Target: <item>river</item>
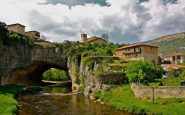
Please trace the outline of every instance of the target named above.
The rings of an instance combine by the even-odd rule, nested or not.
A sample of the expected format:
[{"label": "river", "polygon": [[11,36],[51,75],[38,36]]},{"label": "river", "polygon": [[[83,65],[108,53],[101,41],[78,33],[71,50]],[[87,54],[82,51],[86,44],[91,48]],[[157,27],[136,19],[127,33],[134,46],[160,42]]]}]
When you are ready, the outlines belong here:
[{"label": "river", "polygon": [[91,101],[82,94],[74,94],[71,92],[71,88],[53,87],[45,87],[44,90],[35,94],[25,94],[18,97],[18,99],[17,99],[20,105],[19,115],[128,115],[128,112],[118,111],[115,109],[110,107],[103,104],[92,102],[94,101]]}]

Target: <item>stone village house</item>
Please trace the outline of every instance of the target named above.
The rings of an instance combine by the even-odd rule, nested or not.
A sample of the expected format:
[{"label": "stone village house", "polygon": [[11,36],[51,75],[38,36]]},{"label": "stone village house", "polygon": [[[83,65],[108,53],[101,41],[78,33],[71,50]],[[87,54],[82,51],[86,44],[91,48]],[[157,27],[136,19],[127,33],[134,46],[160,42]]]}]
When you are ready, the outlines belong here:
[{"label": "stone village house", "polygon": [[130,45],[119,48],[116,51],[116,56],[118,56],[120,58],[130,61],[137,60],[141,60],[146,61],[150,63],[153,63],[153,61],[158,62],[158,48],[159,47],[150,45],[142,44],[132,44],[134,45]]},{"label": "stone village house", "polygon": [[101,45],[102,44],[107,44],[107,41],[100,37],[92,36],[94,37],[87,38],[87,34],[83,33],[82,35],[81,33],[81,42],[85,42],[91,44],[92,44],[96,43]]},{"label": "stone village house", "polygon": [[21,24],[17,23],[15,24],[7,25],[7,29],[10,31],[15,32],[22,35],[28,36],[35,39],[39,40],[40,38],[40,33],[36,31],[29,31],[25,32],[25,26]]},{"label": "stone village house", "polygon": [[175,64],[184,63],[185,61],[185,55],[181,53],[177,52],[173,52],[175,53],[166,54],[168,55],[163,56],[163,60],[165,61],[169,61],[171,64]]},{"label": "stone village house", "polygon": [[184,65],[170,64],[161,64],[161,66],[162,66],[164,71],[163,76],[163,78],[166,78],[171,77],[170,71],[173,70],[175,71],[173,72],[178,72],[180,70],[185,69],[185,66]]}]

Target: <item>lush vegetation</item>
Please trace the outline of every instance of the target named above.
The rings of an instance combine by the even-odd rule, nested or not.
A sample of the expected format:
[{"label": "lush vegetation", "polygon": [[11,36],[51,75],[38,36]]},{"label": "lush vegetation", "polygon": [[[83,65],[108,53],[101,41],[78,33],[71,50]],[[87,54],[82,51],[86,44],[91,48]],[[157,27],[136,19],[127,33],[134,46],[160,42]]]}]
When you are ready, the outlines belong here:
[{"label": "lush vegetation", "polygon": [[31,38],[27,36],[21,35],[17,33],[13,32],[9,32],[8,35],[7,42],[6,43],[7,45],[11,45],[15,43],[19,43],[23,45],[27,45],[30,46],[34,45],[35,40],[33,39],[35,38]]},{"label": "lush vegetation", "polygon": [[117,46],[112,43],[104,44],[100,45],[95,43],[96,44],[90,44],[86,43],[76,42],[64,41],[64,43],[63,44],[59,44],[65,49],[66,49],[65,51],[66,55],[71,56],[76,56],[80,55],[81,57],[81,55],[85,57],[88,56],[107,56],[107,55],[111,56],[114,52],[116,48],[116,47]]},{"label": "lush vegetation", "polygon": [[155,85],[155,86],[160,84],[158,83],[162,83],[162,85],[173,86],[180,86],[182,81],[183,83],[185,80],[185,69],[181,69],[177,70],[172,69],[167,72],[167,73],[169,77],[167,78],[156,79],[149,84],[151,85]]},{"label": "lush vegetation", "polygon": [[43,80],[52,81],[64,81],[68,80],[68,77],[67,72],[62,70],[52,68],[43,73],[43,77],[42,78]]},{"label": "lush vegetation", "polygon": [[83,60],[83,64],[88,66],[94,64],[95,62],[99,64],[113,63],[115,60],[119,60],[119,58],[118,57],[106,56],[97,56],[91,57],[93,56],[89,56],[87,57],[83,57],[82,62]]},{"label": "lush vegetation", "polygon": [[136,99],[131,89],[129,84],[127,85],[118,86],[114,88],[113,88],[111,92],[107,92],[102,94],[101,93],[97,93],[96,96],[102,100],[107,104],[111,106],[117,108],[115,109],[125,110],[133,113],[142,114],[144,115],[145,113],[149,114],[153,114],[174,115],[184,115],[185,113],[185,99],[156,99],[154,105],[151,100],[146,100]]},{"label": "lush vegetation", "polygon": [[0,42],[4,43],[3,44],[3,45],[10,46],[14,44],[15,43],[19,43],[23,45],[33,46],[31,45],[33,45],[35,40],[34,39],[27,36],[22,35],[14,32],[9,32],[6,27],[6,24],[2,22],[0,22]]},{"label": "lush vegetation", "polygon": [[15,115],[17,113],[18,109],[18,104],[15,98],[22,89],[23,88],[22,86],[12,85],[10,86],[1,86],[0,89],[0,114],[3,115]]},{"label": "lush vegetation", "polygon": [[163,70],[161,66],[157,64],[153,63],[154,64],[149,64],[148,62],[142,61],[132,61],[134,62],[130,62],[127,67],[126,72],[127,75],[130,82],[143,81],[152,81],[156,79],[157,78],[162,78],[163,72]]}]

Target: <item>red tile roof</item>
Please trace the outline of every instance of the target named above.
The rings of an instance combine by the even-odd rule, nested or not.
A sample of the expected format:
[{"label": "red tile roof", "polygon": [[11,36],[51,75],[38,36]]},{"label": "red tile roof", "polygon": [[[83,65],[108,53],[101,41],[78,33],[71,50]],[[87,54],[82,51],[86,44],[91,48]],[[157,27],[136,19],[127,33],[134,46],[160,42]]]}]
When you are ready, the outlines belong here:
[{"label": "red tile roof", "polygon": [[107,41],[99,37],[94,36],[90,38],[88,38],[86,42],[89,42],[87,43],[100,39],[106,42],[107,42]]},{"label": "red tile roof", "polygon": [[25,26],[19,23],[15,23],[15,24],[6,25],[8,26],[19,25],[25,27]]},{"label": "red tile roof", "polygon": [[165,56],[180,56],[184,55],[184,54],[177,52],[172,52],[174,53],[170,53]]},{"label": "red tile roof", "polygon": [[131,45],[123,46],[123,47],[116,49],[119,50],[135,47],[142,46],[154,47],[157,48],[159,47],[151,45],[145,44],[133,44]]},{"label": "red tile roof", "polygon": [[161,66],[165,69],[163,70],[176,69],[180,69],[185,68],[185,66],[184,65],[170,64],[162,64]]}]

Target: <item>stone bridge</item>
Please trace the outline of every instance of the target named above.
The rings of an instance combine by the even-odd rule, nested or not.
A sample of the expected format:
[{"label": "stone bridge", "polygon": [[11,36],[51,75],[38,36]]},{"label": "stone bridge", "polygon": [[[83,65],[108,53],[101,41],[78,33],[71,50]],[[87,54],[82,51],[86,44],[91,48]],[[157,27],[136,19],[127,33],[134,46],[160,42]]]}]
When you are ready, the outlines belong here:
[{"label": "stone bridge", "polygon": [[[27,85],[40,84],[42,79],[42,75],[47,69],[54,68],[61,69],[70,72],[70,67],[66,64],[68,64],[67,61],[68,59],[64,53],[64,49],[61,47],[57,47],[49,43],[45,44],[37,43],[36,45],[32,46],[23,45],[19,44],[18,43],[11,46],[5,46],[0,43],[0,83],[1,85],[12,84],[18,84]],[[69,75],[73,82],[74,81],[71,76],[73,76],[74,75]]]}]

